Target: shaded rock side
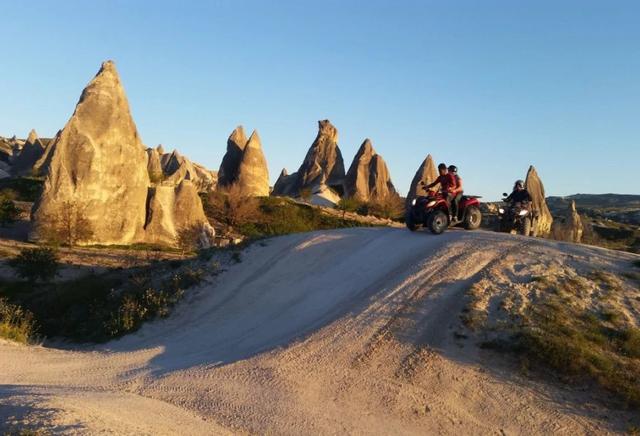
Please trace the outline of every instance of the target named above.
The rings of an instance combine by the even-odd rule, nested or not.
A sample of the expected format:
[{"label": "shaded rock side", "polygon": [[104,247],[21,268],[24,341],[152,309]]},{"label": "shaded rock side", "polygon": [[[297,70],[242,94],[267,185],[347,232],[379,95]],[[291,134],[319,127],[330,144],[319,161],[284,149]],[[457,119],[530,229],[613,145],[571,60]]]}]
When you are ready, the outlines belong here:
[{"label": "shaded rock side", "polygon": [[18,176],[31,175],[33,172],[33,168],[36,163],[42,156],[45,150],[45,146],[38,136],[35,130],[31,130],[27,139],[23,147],[19,150],[17,155],[13,158],[12,169],[13,175]]},{"label": "shaded rock side", "polygon": [[151,183],[157,183],[161,181],[164,177],[164,175],[160,159],[161,154],[158,150],[162,147],[160,146],[154,148],[147,148],[147,169]]},{"label": "shaded rock side", "polygon": [[188,180],[183,180],[178,186],[160,185],[149,189],[148,210],[145,227],[145,239],[148,243],[173,246],[177,244],[178,238],[181,232],[185,231],[197,238],[199,247],[204,248],[213,245],[215,233],[204,213],[202,203],[195,186]]},{"label": "shaded rock side", "polygon": [[386,164],[381,156],[375,152],[369,139],[365,139],[355,156],[353,161],[345,177],[345,195],[363,201],[375,200],[388,197],[396,192],[390,178],[389,172]]},{"label": "shaded rock side", "polygon": [[241,161],[238,170],[237,182],[243,195],[252,196],[269,196],[269,176],[267,164],[262,148],[258,132],[254,130],[244,148]]},{"label": "shaded rock side", "polygon": [[279,196],[293,196],[293,192],[297,178],[297,173],[289,175],[286,169],[287,168],[283,168],[280,174],[273,187],[271,194]]},{"label": "shaded rock side", "polygon": [[233,130],[227,141],[227,150],[224,156],[218,172],[218,186],[222,188],[229,187],[237,181],[239,168],[242,160],[244,150],[247,144],[247,140],[243,126],[240,125]]},{"label": "shaded rock side", "polygon": [[427,184],[431,183],[437,179],[438,173],[435,164],[431,155],[429,154],[418,168],[412,180],[406,199],[408,205],[415,197],[426,195],[426,191],[422,186],[420,182]]},{"label": "shaded rock side", "polygon": [[544,186],[537,173],[536,169],[532,166],[530,166],[525,181],[525,186],[532,198],[532,207],[537,216],[532,231],[535,236],[544,237],[550,235],[553,218],[546,203]]},{"label": "shaded rock side", "polygon": [[38,176],[44,176],[48,173],[53,155],[54,145],[61,135],[63,130],[59,130],[54,138],[49,141],[46,145],[42,155],[35,163],[32,168],[33,175]]},{"label": "shaded rock side", "polygon": [[84,90],[72,116],[51,145],[49,167],[40,199],[34,205],[32,215],[36,225],[49,217],[57,217],[67,201],[73,204],[85,212],[85,217],[92,227],[93,235],[90,239],[79,243],[112,244],[130,244],[144,239],[143,231],[148,184],[147,157],[131,115],[128,102],[114,63],[110,61],[103,63],[99,72]]}]

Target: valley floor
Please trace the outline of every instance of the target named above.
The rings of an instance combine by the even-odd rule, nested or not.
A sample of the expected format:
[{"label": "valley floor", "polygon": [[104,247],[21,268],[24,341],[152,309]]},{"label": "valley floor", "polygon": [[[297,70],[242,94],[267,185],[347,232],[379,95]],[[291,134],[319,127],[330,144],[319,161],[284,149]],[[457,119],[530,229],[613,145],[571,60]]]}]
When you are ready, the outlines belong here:
[{"label": "valley floor", "polygon": [[584,434],[625,432],[633,421],[632,412],[605,408],[597,391],[538,381],[521,374],[508,361],[480,348],[460,321],[468,288],[480,279],[497,274],[522,281],[551,268],[596,267],[614,272],[623,270],[638,256],[595,248],[487,232],[452,231],[440,236],[391,228],[356,228],[291,235],[253,244],[242,255],[242,261],[188,296],[168,319],[147,324],[137,333],[101,346],[45,347],[0,342],[0,421],[8,430],[30,424],[52,432],[88,434],[324,434],[328,433],[373,434]]}]

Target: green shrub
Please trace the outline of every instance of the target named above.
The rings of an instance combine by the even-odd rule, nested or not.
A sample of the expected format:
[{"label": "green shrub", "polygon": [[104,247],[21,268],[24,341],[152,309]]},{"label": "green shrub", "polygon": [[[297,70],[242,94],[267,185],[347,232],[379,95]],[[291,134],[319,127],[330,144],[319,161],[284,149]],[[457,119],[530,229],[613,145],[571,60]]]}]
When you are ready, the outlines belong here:
[{"label": "green shrub", "polygon": [[30,282],[34,282],[39,279],[43,281],[49,280],[56,276],[59,266],[57,253],[54,249],[47,247],[40,247],[36,248],[30,248],[22,249],[20,253],[16,258],[12,259],[9,263],[15,270],[18,276],[26,279]]},{"label": "green shrub", "polygon": [[5,226],[9,224],[14,223],[18,219],[20,214],[20,210],[16,206],[12,199],[0,196],[0,226]]},{"label": "green shrub", "polygon": [[43,185],[43,181],[41,178],[29,177],[20,177],[16,178],[9,178],[0,180],[0,190],[5,192],[9,190],[13,192],[15,197],[11,199],[22,201],[35,202],[40,195]]},{"label": "green shrub", "polygon": [[17,305],[12,304],[5,298],[0,298],[0,337],[23,343],[29,343],[33,341],[35,336],[36,331],[35,322],[32,313]]}]

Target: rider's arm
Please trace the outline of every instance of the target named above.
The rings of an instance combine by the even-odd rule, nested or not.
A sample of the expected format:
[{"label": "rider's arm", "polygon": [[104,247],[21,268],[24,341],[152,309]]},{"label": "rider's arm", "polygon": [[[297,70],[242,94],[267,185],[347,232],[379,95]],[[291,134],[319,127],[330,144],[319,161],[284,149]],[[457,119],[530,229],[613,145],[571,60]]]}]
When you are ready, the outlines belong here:
[{"label": "rider's arm", "polygon": [[459,194],[463,192],[463,182],[461,178],[459,176],[456,180],[457,182],[457,186],[455,190],[455,194]]},{"label": "rider's arm", "polygon": [[425,186],[426,189],[429,189],[433,187],[439,183],[440,183],[440,178],[438,177],[435,181]]}]

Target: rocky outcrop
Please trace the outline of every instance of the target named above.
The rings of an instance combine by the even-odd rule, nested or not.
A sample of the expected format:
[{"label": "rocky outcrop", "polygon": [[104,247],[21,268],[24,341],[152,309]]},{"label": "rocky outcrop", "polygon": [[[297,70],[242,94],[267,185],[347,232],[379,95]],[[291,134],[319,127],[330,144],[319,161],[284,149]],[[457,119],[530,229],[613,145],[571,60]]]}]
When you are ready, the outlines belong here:
[{"label": "rocky outcrop", "polygon": [[148,210],[145,227],[145,237],[146,241],[153,244],[168,245],[176,245],[180,237],[195,238],[198,246],[205,247],[213,245],[215,232],[208,222],[204,213],[202,203],[195,186],[188,180],[182,180],[178,186],[166,185],[158,185],[149,190]]},{"label": "rocky outcrop", "polygon": [[355,156],[353,161],[345,177],[345,196],[353,198],[362,201],[374,201],[380,199],[387,198],[391,195],[396,195],[396,191],[391,181],[387,166],[382,157],[375,152],[369,139],[365,139]]},{"label": "rocky outcrop", "polygon": [[577,211],[575,201],[571,200],[565,212],[562,216],[555,218],[552,224],[552,233],[553,239],[578,243],[581,242],[583,233],[583,225],[581,217]]},{"label": "rocky outcrop", "polygon": [[286,169],[287,168],[283,168],[279,176],[274,185],[272,192],[273,195],[288,196],[294,196],[292,191],[297,177],[296,173],[289,175]]},{"label": "rocky outcrop", "polygon": [[205,192],[215,188],[217,181],[217,172],[211,171],[200,165],[191,161],[176,150],[170,153],[161,154],[158,149],[158,153],[163,176],[161,181],[165,184],[170,184],[176,186],[184,180],[190,180],[199,192]]},{"label": "rocky outcrop", "polygon": [[42,156],[45,150],[45,146],[38,136],[35,130],[32,129],[25,143],[14,157],[12,164],[12,173],[16,176],[31,175],[33,171],[33,168],[36,163]]},{"label": "rocky outcrop", "polygon": [[269,177],[267,163],[263,153],[260,139],[257,131],[254,130],[244,148],[241,161],[238,170],[237,182],[243,195],[252,196],[269,196]]},{"label": "rocky outcrop", "polygon": [[62,133],[62,130],[59,130],[54,138],[48,141],[46,145],[43,153],[39,159],[35,163],[32,168],[33,175],[40,176],[45,176],[49,170],[51,159],[53,155],[54,145]]},{"label": "rocky outcrop", "polygon": [[304,160],[297,172],[280,180],[281,183],[274,185],[273,195],[299,196],[302,190],[308,190],[313,193],[324,191],[327,186],[341,195],[344,194],[344,181],[345,175],[343,158],[337,143],[338,139],[337,129],[327,120],[320,120],[318,124],[319,130],[316,138],[308,151]]},{"label": "rocky outcrop", "polygon": [[532,166],[530,166],[525,181],[525,186],[532,198],[532,208],[537,217],[533,224],[532,235],[537,236],[544,237],[549,235],[551,231],[551,227],[553,222],[553,218],[546,203],[544,186],[537,173],[536,169]]},{"label": "rocky outcrop", "polygon": [[243,157],[244,150],[247,144],[247,140],[243,126],[238,126],[232,132],[227,141],[227,150],[224,156],[218,172],[218,187],[223,188],[228,188],[237,181],[239,168]]},{"label": "rocky outcrop", "polygon": [[421,182],[427,184],[431,183],[437,179],[438,173],[435,164],[431,155],[429,154],[418,168],[412,180],[406,199],[408,205],[415,197],[419,196],[426,195],[426,191],[423,187]]},{"label": "rocky outcrop", "polygon": [[161,163],[160,159],[162,154],[160,150],[163,150],[160,144],[157,148],[147,148],[147,169],[151,183],[156,183],[160,182],[164,178],[164,174]]},{"label": "rocky outcrop", "polygon": [[187,230],[198,238],[200,247],[213,243],[213,230],[207,222],[198,193],[188,174],[197,173],[189,162],[175,154],[165,164],[180,176],[173,180],[165,180],[150,187],[149,171],[157,175],[158,167],[162,169],[161,148],[145,150],[130,113],[129,105],[114,64],[106,61],[98,73],[85,89],[71,118],[50,145],[36,166],[46,172],[43,192],[32,211],[36,232],[31,236],[36,239],[47,235],[37,234],[46,224],[59,221],[70,205],[82,214],[82,222],[92,231],[83,232],[78,244],[127,244],[142,242],[175,245],[181,232]]},{"label": "rocky outcrop", "polygon": [[87,221],[91,223],[93,234],[89,240],[78,241],[82,243],[117,244],[130,244],[144,239],[143,231],[149,178],[146,170],[147,158],[129,109],[129,105],[114,64],[106,61],[96,76],[83,91],[74,113],[52,145],[50,166],[45,180],[43,193],[32,209],[35,223],[58,216],[68,203],[72,203],[86,214]]},{"label": "rocky outcrop", "polygon": [[232,133],[227,142],[227,150],[220,167],[218,174],[218,188],[225,189],[230,187],[235,184],[239,185],[243,195],[252,196],[269,196],[269,177],[266,159],[262,150],[261,142],[257,131],[253,131],[248,141],[242,126],[238,126]]}]

